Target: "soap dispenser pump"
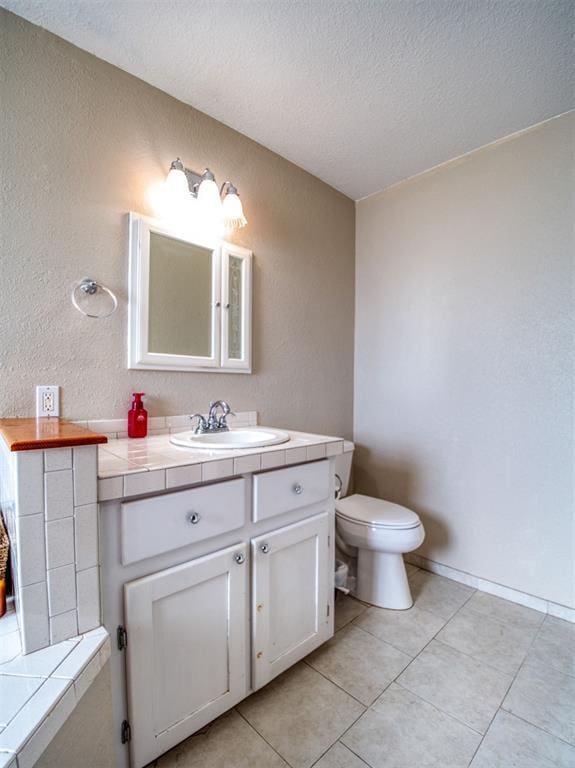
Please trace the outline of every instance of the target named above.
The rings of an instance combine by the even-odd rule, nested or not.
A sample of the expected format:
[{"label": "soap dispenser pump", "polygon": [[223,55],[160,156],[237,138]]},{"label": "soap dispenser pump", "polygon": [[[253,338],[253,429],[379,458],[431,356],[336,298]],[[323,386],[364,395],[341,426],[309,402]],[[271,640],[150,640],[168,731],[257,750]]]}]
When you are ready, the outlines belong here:
[{"label": "soap dispenser pump", "polygon": [[128,413],[128,436],[131,438],[142,438],[147,436],[148,418],[148,414],[143,404],[142,399],[145,393],[134,392],[130,411]]}]

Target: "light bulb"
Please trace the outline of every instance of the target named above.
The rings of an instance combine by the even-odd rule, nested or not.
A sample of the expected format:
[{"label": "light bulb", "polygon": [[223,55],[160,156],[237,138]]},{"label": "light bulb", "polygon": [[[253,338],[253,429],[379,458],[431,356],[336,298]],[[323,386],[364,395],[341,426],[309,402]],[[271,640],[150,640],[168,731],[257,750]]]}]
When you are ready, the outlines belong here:
[{"label": "light bulb", "polygon": [[205,214],[211,217],[215,217],[221,214],[221,201],[218,187],[214,176],[209,169],[206,169],[202,176],[202,180],[198,187],[197,198],[199,205]]},{"label": "light bulb", "polygon": [[181,162],[178,157],[171,165],[170,169],[165,182],[165,187],[167,196],[175,200],[179,199],[184,200],[189,194],[189,190],[188,181]]},{"label": "light bulb", "polygon": [[240,228],[248,224],[243,211],[243,207],[236,188],[230,183],[228,189],[223,201],[222,209],[224,224],[227,229]]}]

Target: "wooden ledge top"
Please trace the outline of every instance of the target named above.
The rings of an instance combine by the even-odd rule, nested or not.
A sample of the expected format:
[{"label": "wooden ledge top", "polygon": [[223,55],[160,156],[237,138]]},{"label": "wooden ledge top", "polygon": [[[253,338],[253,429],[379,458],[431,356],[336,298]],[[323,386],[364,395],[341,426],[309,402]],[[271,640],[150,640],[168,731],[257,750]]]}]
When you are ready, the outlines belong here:
[{"label": "wooden ledge top", "polygon": [[51,418],[34,418],[0,419],[0,434],[11,452],[21,451],[68,447],[107,443],[107,437],[89,430],[81,426],[59,418],[49,417]]}]

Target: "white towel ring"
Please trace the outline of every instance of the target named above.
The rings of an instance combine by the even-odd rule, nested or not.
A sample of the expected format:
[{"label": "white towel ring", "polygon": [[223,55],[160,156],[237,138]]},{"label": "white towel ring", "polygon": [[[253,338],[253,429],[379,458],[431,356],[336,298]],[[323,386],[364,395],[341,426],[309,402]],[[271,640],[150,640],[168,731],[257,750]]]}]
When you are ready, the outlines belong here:
[{"label": "white towel ring", "polygon": [[[118,301],[112,290],[90,278],[85,278],[73,287],[71,295],[71,300],[74,307],[83,315],[90,318],[99,319],[105,318],[111,316],[118,309]],[[78,303],[77,298],[77,291],[80,290],[87,295],[95,295],[99,290],[104,292],[109,295],[113,303],[112,309],[108,312],[103,314],[91,314],[82,309]]]}]

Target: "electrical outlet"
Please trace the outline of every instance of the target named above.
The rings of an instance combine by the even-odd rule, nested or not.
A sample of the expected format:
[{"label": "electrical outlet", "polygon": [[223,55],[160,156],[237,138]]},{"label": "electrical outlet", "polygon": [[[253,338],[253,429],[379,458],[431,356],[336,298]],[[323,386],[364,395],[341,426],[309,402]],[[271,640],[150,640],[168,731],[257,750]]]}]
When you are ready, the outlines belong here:
[{"label": "electrical outlet", "polygon": [[37,418],[44,417],[55,417],[59,416],[59,386],[46,385],[36,386],[36,414]]}]

